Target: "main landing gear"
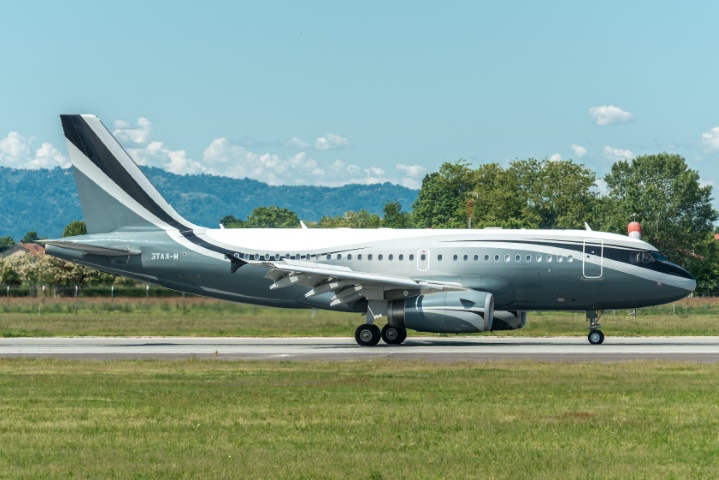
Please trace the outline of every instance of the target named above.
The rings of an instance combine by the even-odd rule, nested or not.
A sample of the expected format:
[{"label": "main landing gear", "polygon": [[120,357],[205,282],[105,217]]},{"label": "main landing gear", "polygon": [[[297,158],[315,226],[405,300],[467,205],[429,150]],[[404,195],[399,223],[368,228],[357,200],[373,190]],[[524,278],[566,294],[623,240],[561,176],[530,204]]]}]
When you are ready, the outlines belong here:
[{"label": "main landing gear", "polygon": [[604,312],[600,310],[587,310],[587,320],[589,323],[589,330],[588,339],[589,343],[593,345],[597,345],[602,344],[604,340],[604,336],[603,332],[599,329],[601,326],[598,321]]},{"label": "main landing gear", "polygon": [[403,343],[407,335],[406,329],[389,325],[385,325],[381,331],[375,324],[363,324],[356,329],[355,336],[356,342],[361,346],[376,346],[379,342],[380,338],[386,343],[390,345],[397,345]]}]

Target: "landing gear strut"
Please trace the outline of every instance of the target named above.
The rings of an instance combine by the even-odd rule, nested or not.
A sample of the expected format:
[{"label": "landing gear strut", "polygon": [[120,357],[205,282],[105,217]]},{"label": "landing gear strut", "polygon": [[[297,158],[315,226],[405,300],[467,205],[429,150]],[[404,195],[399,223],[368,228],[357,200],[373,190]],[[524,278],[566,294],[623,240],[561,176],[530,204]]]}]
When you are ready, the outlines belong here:
[{"label": "landing gear strut", "polygon": [[602,315],[603,311],[599,310],[587,310],[587,320],[589,323],[589,330],[588,339],[589,343],[593,345],[597,345],[602,344],[604,340],[604,336],[603,332],[599,329],[601,326],[598,321]]}]

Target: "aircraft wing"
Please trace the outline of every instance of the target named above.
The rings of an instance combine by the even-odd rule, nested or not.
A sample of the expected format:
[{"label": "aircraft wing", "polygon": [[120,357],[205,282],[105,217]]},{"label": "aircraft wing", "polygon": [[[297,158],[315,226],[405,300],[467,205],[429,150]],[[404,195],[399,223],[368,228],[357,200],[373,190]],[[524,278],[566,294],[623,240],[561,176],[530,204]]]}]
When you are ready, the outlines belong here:
[{"label": "aircraft wing", "polygon": [[42,243],[62,248],[81,251],[90,254],[104,256],[130,256],[142,254],[141,252],[136,250],[132,250],[128,247],[109,246],[96,245],[80,242],[61,240],[43,240]]},{"label": "aircraft wing", "polygon": [[385,300],[434,291],[443,291],[470,290],[458,282],[445,282],[422,280],[416,280],[406,277],[375,273],[355,271],[347,267],[296,260],[284,259],[275,261],[246,261],[251,265],[268,267],[269,271],[264,277],[274,281],[270,289],[284,288],[295,285],[311,287],[304,297],[310,297],[330,292],[334,294],[329,306],[334,306],[341,303],[352,304],[363,298],[370,300]]}]

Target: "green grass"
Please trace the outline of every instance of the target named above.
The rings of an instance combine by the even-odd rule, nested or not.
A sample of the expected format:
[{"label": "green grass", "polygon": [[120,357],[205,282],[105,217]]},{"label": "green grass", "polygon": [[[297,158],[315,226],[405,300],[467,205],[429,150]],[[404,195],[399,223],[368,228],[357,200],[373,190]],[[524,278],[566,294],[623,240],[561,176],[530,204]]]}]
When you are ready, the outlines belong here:
[{"label": "green grass", "polygon": [[[320,311],[312,318],[312,310],[292,310],[265,308],[205,299],[176,297],[172,298],[136,299],[116,299],[114,303],[106,299],[33,299],[12,299],[7,303],[0,302],[0,336],[8,337],[25,336],[284,336],[352,336],[357,325],[364,322],[364,318],[357,314],[348,314]],[[690,299],[666,306],[638,310],[636,319],[627,311],[606,311],[601,321],[605,334],[619,336],[684,335],[719,335],[719,303],[711,299]],[[481,335],[512,336],[550,336],[559,335],[582,336],[587,334],[584,312],[529,312],[527,324],[521,331],[497,332]],[[422,335],[411,331],[409,335]]]},{"label": "green grass", "polygon": [[269,363],[202,361],[157,362],[153,361],[94,362],[3,359],[0,368],[0,478],[357,478],[719,478],[719,403],[719,364],[636,362],[604,364],[514,362],[451,364],[383,361],[328,363]]}]

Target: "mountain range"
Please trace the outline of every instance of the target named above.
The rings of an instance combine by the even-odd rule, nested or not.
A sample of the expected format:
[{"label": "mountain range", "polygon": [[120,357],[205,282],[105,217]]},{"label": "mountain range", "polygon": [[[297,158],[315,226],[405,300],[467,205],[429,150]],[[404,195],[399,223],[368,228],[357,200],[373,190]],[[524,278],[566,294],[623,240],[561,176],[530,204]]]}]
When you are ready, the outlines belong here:
[{"label": "mountain range", "polygon": [[[389,183],[365,185],[350,184],[339,187],[301,186],[273,186],[251,179],[238,179],[209,175],[177,175],[155,167],[141,167],[150,180],[173,207],[187,219],[199,225],[217,227],[220,219],[229,214],[243,220],[256,207],[273,205],[295,211],[301,220],[318,221],[321,217],[341,215],[346,211],[363,209],[381,215],[384,204],[389,201],[399,200],[404,210],[409,210],[419,191]],[[0,167],[0,236],[8,235],[18,241],[29,231],[36,231],[40,237],[59,238],[68,222],[83,219],[72,171],[59,168],[48,170],[31,170]]]}]

